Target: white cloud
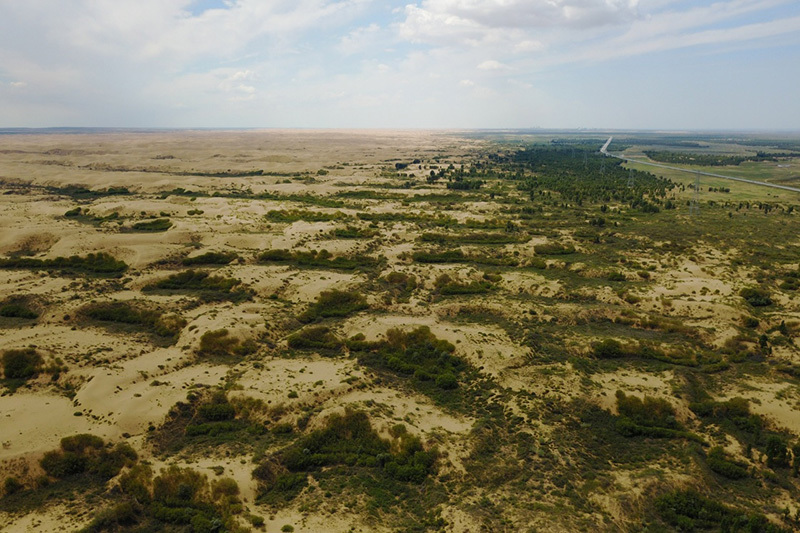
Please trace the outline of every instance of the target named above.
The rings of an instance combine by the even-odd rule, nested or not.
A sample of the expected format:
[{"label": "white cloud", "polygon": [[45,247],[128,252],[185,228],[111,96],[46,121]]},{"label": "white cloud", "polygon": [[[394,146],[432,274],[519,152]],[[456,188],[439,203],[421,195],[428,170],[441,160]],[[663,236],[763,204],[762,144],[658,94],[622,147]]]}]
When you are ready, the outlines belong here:
[{"label": "white cloud", "polygon": [[498,61],[494,60],[485,60],[476,67],[480,70],[489,71],[506,71],[512,69],[509,66]]},{"label": "white cloud", "polygon": [[374,23],[364,27],[357,28],[341,38],[338,47],[341,52],[347,55],[355,54],[361,52],[372,49],[377,43],[381,27]]}]

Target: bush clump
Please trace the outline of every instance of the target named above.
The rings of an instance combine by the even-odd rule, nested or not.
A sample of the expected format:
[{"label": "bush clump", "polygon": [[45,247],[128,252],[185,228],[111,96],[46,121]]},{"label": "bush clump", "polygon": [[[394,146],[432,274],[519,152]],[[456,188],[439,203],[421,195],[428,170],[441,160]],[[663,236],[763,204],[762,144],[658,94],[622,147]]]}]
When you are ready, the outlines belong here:
[{"label": "bush clump", "polygon": [[8,380],[19,380],[24,381],[36,376],[39,372],[43,363],[43,359],[39,353],[32,348],[6,350],[3,354],[2,359],[4,377]]},{"label": "bush clump", "polygon": [[655,500],[655,508],[665,522],[681,531],[709,530],[722,531],[756,531],[764,533],[783,533],[788,531],[770,522],[764,515],[747,512],[729,507],[709,499],[694,490],[689,489],[676,491],[665,494]]},{"label": "bush clump", "polygon": [[534,245],[534,250],[537,255],[566,255],[574,253],[576,251],[573,245],[570,244],[564,245],[556,243],[545,243],[545,244]]},{"label": "bush clump", "polygon": [[288,346],[293,349],[302,350],[315,350],[325,354],[339,351],[344,346],[344,342],[331,332],[330,328],[323,326],[312,326],[301,330],[293,334],[288,337]]},{"label": "bush clump", "polygon": [[198,354],[204,356],[226,358],[233,356],[242,357],[253,353],[258,349],[253,341],[247,340],[243,341],[231,335],[229,331],[223,328],[223,329],[208,331],[201,336]]},{"label": "bush clump", "polygon": [[310,305],[308,309],[298,317],[299,321],[306,323],[325,318],[338,317],[344,317],[369,307],[363,295],[353,291],[342,291],[334,289],[320,293],[315,303]]},{"label": "bush clump", "polygon": [[80,309],[79,313],[89,319],[104,323],[140,326],[146,331],[161,337],[176,337],[187,323],[185,319],[177,315],[163,313],[157,310],[144,307],[139,304],[123,301],[115,301],[89,304]]},{"label": "bush clump", "polygon": [[403,426],[396,426],[391,432],[395,442],[381,438],[371,426],[368,415],[364,412],[347,410],[344,415],[334,414],[329,417],[324,427],[305,436],[278,454],[277,459],[264,462],[254,470],[253,477],[259,481],[259,499],[263,502],[290,501],[307,483],[307,472],[337,465],[376,470],[394,481],[420,483],[435,471],[437,450],[425,450],[419,438],[408,433]]},{"label": "bush clump", "polygon": [[212,275],[207,272],[194,270],[188,270],[170,276],[161,280],[143,287],[142,291],[161,291],[169,293],[197,293],[201,300],[208,302],[226,300],[237,302],[245,301],[252,297],[252,292],[242,287],[241,280]]},{"label": "bush clump", "polygon": [[730,460],[725,453],[722,447],[717,446],[710,449],[706,456],[706,463],[711,470],[720,475],[729,479],[740,479],[748,477],[748,472],[745,464]]},{"label": "bush clump", "polygon": [[268,263],[272,262],[283,263],[289,263],[304,267],[323,268],[337,270],[346,270],[367,269],[375,267],[379,262],[375,259],[370,257],[358,255],[353,257],[343,256],[334,257],[331,253],[326,250],[314,251],[302,251],[292,252],[288,250],[278,249],[264,252],[258,256],[258,261]]},{"label": "bush clump", "polygon": [[467,283],[462,283],[454,279],[447,274],[443,274],[437,278],[434,284],[440,295],[459,295],[482,294],[489,292],[495,288],[494,284],[486,280],[474,281]]},{"label": "bush clump", "polygon": [[742,289],[739,294],[750,305],[754,307],[763,307],[771,305],[773,303],[768,290],[756,287],[748,287]]},{"label": "bush clump", "polygon": [[454,355],[455,346],[447,341],[436,338],[427,326],[421,326],[409,332],[393,328],[386,332],[384,339],[373,343],[360,341],[348,343],[351,350],[359,352],[359,363],[377,369],[412,378],[415,384],[425,390],[450,390],[458,388],[458,377],[466,367],[466,363],[460,358]]},{"label": "bush clump", "polygon": [[39,318],[39,313],[30,307],[25,297],[12,297],[0,303],[0,317],[28,319],[29,320]]},{"label": "bush clump", "polygon": [[84,257],[77,256],[63,257],[58,257],[54,259],[12,258],[0,259],[0,268],[7,269],[38,269],[45,270],[50,269],[59,270],[65,273],[85,273],[99,275],[117,275],[127,270],[128,266],[125,262],[116,260],[111,254],[101,253],[89,253]]},{"label": "bush clump", "polygon": [[237,531],[235,516],[241,509],[238,486],[232,479],[225,478],[209,483],[206,476],[189,468],[183,468],[173,465],[161,471],[160,475],[154,478],[151,469],[144,465],[138,465],[121,476],[119,486],[122,502],[99,512],[83,532],[89,533],[127,529],[134,525],[137,531],[162,531],[183,530],[196,532]]},{"label": "bush clump", "polygon": [[167,218],[162,218],[153,220],[134,223],[131,227],[132,231],[145,232],[165,232],[173,226],[172,222]]},{"label": "bush clump", "polygon": [[182,260],[182,264],[186,266],[201,265],[227,265],[240,257],[236,252],[207,252],[197,256],[185,258]]},{"label": "bush clump", "polygon": [[60,444],[60,450],[48,451],[39,462],[48,476],[59,479],[86,473],[96,476],[104,480],[109,479],[117,475],[123,467],[133,465],[137,460],[137,453],[126,443],[119,443],[112,448],[108,447],[101,438],[90,434],[80,434],[63,438]]}]

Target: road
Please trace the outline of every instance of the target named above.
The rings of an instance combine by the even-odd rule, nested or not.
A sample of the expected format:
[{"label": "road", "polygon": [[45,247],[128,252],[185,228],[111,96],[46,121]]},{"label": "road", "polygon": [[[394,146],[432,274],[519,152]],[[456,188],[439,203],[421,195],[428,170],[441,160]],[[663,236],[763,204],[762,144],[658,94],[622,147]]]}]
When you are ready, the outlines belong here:
[{"label": "road", "polygon": [[800,188],[774,184],[770,183],[742,178],[728,176],[683,168],[665,165],[657,163],[642,161],[615,154],[609,153],[607,150],[613,138],[612,135],[599,151],[606,156],[617,158],[629,162],[656,167],[713,177],[742,182],[767,187],[791,191],[800,193]]}]

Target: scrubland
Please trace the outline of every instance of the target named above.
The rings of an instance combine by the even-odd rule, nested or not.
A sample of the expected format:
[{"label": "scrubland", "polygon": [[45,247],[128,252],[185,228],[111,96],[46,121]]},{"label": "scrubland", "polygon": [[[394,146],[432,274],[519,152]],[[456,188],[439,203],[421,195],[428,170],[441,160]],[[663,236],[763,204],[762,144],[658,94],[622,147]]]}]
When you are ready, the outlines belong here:
[{"label": "scrubland", "polygon": [[[695,196],[691,174],[650,174],[596,153],[604,138],[491,135],[462,132],[322,131],[202,132],[6,135],[0,153],[0,416],[0,529],[11,531],[578,531],[791,531],[800,525],[800,352],[796,343],[800,330],[800,195],[714,179]],[[766,175],[779,167],[782,182],[791,183],[796,149],[783,140],[768,157],[769,142],[737,143],[737,156],[715,158],[714,172],[725,174],[725,163],[741,163]],[[687,144],[665,148],[661,139],[659,157],[688,162]],[[621,149],[644,154],[656,141],[629,137]]]}]

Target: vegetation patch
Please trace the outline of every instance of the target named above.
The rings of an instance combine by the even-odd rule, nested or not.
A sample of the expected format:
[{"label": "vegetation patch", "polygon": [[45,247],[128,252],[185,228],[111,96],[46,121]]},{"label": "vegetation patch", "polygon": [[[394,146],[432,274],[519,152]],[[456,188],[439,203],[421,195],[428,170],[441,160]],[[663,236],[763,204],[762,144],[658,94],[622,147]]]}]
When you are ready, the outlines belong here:
[{"label": "vegetation patch", "polygon": [[97,477],[102,480],[107,480],[117,475],[123,467],[133,465],[138,459],[136,452],[126,443],[119,443],[110,450],[102,438],[89,434],[79,434],[73,436],[62,438],[59,450],[47,452],[40,460],[40,464],[47,475],[53,478],[61,479],[85,473]]},{"label": "vegetation patch", "polygon": [[11,385],[15,382],[22,383],[38,375],[44,362],[42,356],[33,348],[26,348],[24,349],[13,349],[4,351],[2,356],[3,374],[7,384]]},{"label": "vegetation patch", "polygon": [[288,337],[288,346],[293,349],[318,351],[324,355],[332,354],[338,352],[343,348],[345,343],[334,334],[328,327],[322,326],[311,326],[294,333]]},{"label": "vegetation patch", "polygon": [[305,267],[339,270],[346,270],[369,269],[374,268],[379,263],[376,259],[365,256],[356,256],[352,257],[342,256],[335,256],[326,250],[314,251],[301,251],[293,252],[284,249],[268,250],[257,257],[259,261],[265,263],[279,263],[292,264],[296,266]]},{"label": "vegetation patch", "polygon": [[671,492],[663,495],[655,500],[655,507],[660,516],[666,523],[683,531],[711,530],[720,531],[757,531],[765,533],[788,533],[788,530],[771,523],[764,515],[742,511],[722,504],[705,497],[692,489]]},{"label": "vegetation patch", "polygon": [[0,317],[11,318],[16,318],[28,320],[33,320],[39,318],[39,313],[33,304],[31,304],[31,298],[24,296],[11,296],[0,303]]},{"label": "vegetation patch", "polygon": [[364,296],[354,291],[342,291],[334,289],[320,293],[315,303],[310,305],[308,309],[298,317],[299,321],[306,323],[326,318],[339,317],[344,317],[369,307]]},{"label": "vegetation patch", "polygon": [[231,335],[227,329],[219,329],[205,332],[201,337],[199,346],[197,352],[200,356],[215,358],[226,360],[232,358],[238,359],[253,353],[257,350],[257,345],[251,340],[243,340]]},{"label": "vegetation patch", "polygon": [[228,278],[220,276],[214,276],[207,272],[195,270],[187,270],[170,276],[161,280],[143,287],[143,291],[156,291],[166,293],[193,294],[199,297],[202,301],[209,302],[227,300],[236,303],[252,299],[252,292],[248,289],[244,288],[240,280],[233,278]]},{"label": "vegetation patch", "polygon": [[519,235],[512,233],[475,233],[461,234],[455,233],[451,234],[443,233],[423,233],[419,238],[421,242],[442,243],[471,244],[480,245],[521,243],[527,241],[528,237]]},{"label": "vegetation patch", "polygon": [[349,216],[339,211],[332,213],[328,213],[316,211],[292,209],[294,210],[271,210],[265,216],[266,219],[273,222],[289,223],[301,220],[307,222],[325,222],[348,219]]},{"label": "vegetation patch", "polygon": [[331,237],[337,239],[367,239],[372,238],[378,234],[378,231],[370,228],[361,228],[354,226],[347,226],[343,228],[335,228],[330,234]]},{"label": "vegetation patch", "polygon": [[111,301],[109,302],[90,303],[80,309],[79,314],[88,319],[99,322],[105,325],[117,325],[138,326],[141,330],[159,337],[167,338],[174,341],[186,324],[186,320],[174,313],[164,313],[159,310],[148,307],[140,303],[125,301]]},{"label": "vegetation patch", "polygon": [[14,258],[0,258],[0,268],[7,269],[58,270],[65,274],[89,274],[101,276],[117,276],[128,269],[128,265],[124,261],[119,261],[109,254],[102,252],[98,253],[91,253],[83,257],[78,256],[60,257],[53,259],[38,259],[18,257]]},{"label": "vegetation patch", "polygon": [[409,434],[401,424],[391,429],[394,442],[381,438],[372,427],[366,412],[347,410],[344,415],[333,414],[329,417],[324,427],[307,435],[279,453],[275,460],[264,462],[255,469],[253,475],[259,482],[259,499],[262,503],[277,504],[291,500],[307,485],[307,473],[338,466],[347,468],[339,471],[346,475],[355,475],[364,470],[373,471],[385,477],[387,481],[397,481],[405,483],[421,483],[436,470],[437,450],[425,450],[419,438]]},{"label": "vegetation patch", "polygon": [[205,475],[189,468],[183,468],[173,465],[163,470],[154,478],[150,466],[138,465],[120,477],[118,493],[113,504],[97,513],[91,523],[83,529],[82,533],[91,533],[132,529],[138,531],[189,531],[196,532],[239,531],[235,515],[240,514],[242,510],[239,488],[235,481],[229,478],[223,478],[210,482]]},{"label": "vegetation patch", "polygon": [[185,266],[218,265],[226,265],[240,258],[236,252],[207,252],[197,256],[184,258],[181,263]]},{"label": "vegetation patch", "polygon": [[162,218],[153,220],[134,223],[131,227],[131,231],[142,232],[165,232],[173,226],[172,222],[167,218]]},{"label": "vegetation patch", "polygon": [[440,391],[449,391],[459,387],[458,377],[466,368],[466,364],[460,357],[453,355],[456,346],[444,340],[437,339],[426,325],[408,332],[394,328],[387,331],[383,339],[372,343],[355,339],[347,343],[351,350],[357,353],[359,363],[366,366],[410,379],[412,383],[424,392],[429,393],[436,389]]}]

